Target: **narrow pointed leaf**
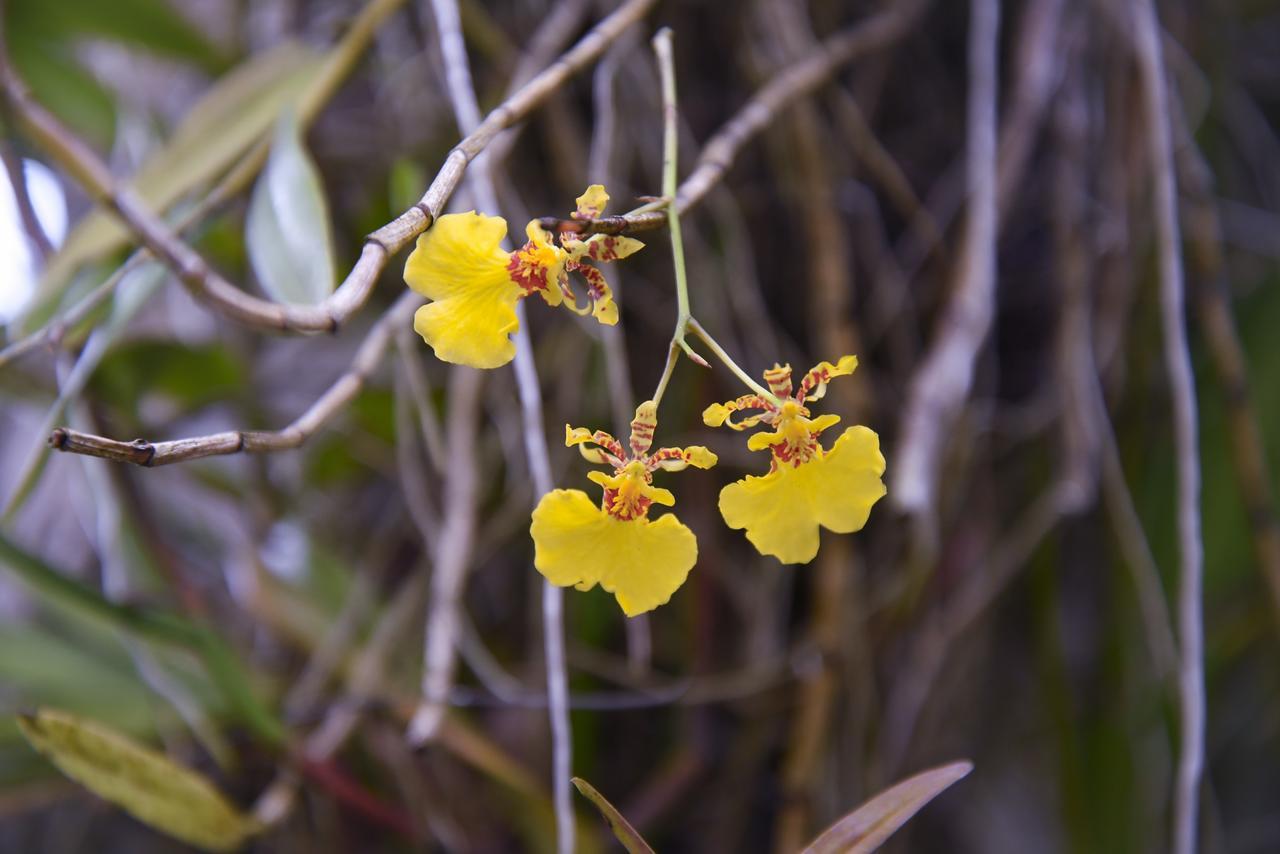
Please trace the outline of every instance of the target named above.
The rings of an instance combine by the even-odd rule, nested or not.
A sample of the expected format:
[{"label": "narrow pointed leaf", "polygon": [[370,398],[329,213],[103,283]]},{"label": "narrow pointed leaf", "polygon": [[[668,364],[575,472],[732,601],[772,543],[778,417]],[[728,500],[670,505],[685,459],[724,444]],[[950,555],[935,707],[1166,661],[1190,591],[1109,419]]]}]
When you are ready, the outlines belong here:
[{"label": "narrow pointed leaf", "polygon": [[613,805],[596,789],[583,779],[574,777],[572,783],[584,797],[591,801],[605,819],[614,835],[630,854],[654,854],[653,850]]},{"label": "narrow pointed leaf", "polygon": [[261,829],[259,824],[231,804],[206,778],[102,724],[56,710],[46,709],[18,717],[18,725],[26,739],[69,777],[156,830],[208,851],[233,851]]},{"label": "narrow pointed leaf", "polygon": [[318,303],[333,291],[334,271],[328,213],[319,173],[304,147],[299,125],[292,113],[287,113],[278,121],[269,160],[254,189],[246,222],[246,242],[251,263],[261,286],[276,301],[305,305]]},{"label": "narrow pointed leaf", "polygon": [[11,521],[23,505],[37,484],[51,453],[46,439],[55,426],[64,419],[68,410],[78,399],[100,363],[134,317],[165,281],[167,270],[157,262],[148,262],[123,278],[118,288],[109,318],[91,333],[72,370],[60,384],[59,395],[47,412],[38,430],[33,432],[33,445],[27,454],[16,478],[17,484],[5,502],[2,515],[4,521]]},{"label": "narrow pointed leaf", "polygon": [[[219,79],[183,118],[168,141],[149,157],[128,184],[156,212],[165,212],[180,199],[218,178],[254,144],[266,136],[283,109],[295,103],[321,67],[323,54],[296,43],[288,42],[251,58]],[[89,212],[70,232],[65,243],[50,261],[41,280],[37,305],[29,312],[23,328],[31,330],[47,320],[75,272],[85,264],[127,244],[129,231],[110,213],[100,206]]]},{"label": "narrow pointed leaf", "polygon": [[960,761],[923,772],[899,783],[868,801],[825,831],[804,850],[804,854],[865,854],[875,850],[932,799],[969,773],[973,766],[969,761]]}]

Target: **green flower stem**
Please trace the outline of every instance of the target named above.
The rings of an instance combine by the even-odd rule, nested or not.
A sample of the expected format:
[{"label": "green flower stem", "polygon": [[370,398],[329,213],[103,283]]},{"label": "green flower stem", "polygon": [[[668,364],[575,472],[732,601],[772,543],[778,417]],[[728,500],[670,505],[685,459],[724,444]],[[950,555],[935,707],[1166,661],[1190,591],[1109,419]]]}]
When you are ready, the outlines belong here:
[{"label": "green flower stem", "polygon": [[704,342],[712,351],[715,356],[727,367],[746,385],[759,396],[776,404],[779,402],[775,395],[754,379],[732,359],[724,349],[705,329],[695,318],[688,318],[688,328]]},{"label": "green flower stem", "polygon": [[776,402],[776,398],[738,366],[719,343],[696,321],[691,312],[679,214],[675,202],[677,191],[678,115],[672,45],[672,30],[663,27],[654,37],[652,43],[659,66],[664,117],[662,199],[636,211],[655,210],[660,206],[666,209],[672,249],[678,309],[676,322],[665,366],[653,398],[656,403],[660,404],[681,351],[698,364],[709,368],[708,364],[686,341],[687,332],[693,331],[734,374],[758,395]]}]

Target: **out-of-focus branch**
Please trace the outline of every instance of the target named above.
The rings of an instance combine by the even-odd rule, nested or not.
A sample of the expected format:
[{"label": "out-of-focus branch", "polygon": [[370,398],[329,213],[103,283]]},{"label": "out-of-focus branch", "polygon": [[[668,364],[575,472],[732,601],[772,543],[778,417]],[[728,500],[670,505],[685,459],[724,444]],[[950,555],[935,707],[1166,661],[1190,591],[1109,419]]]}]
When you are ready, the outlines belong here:
[{"label": "out-of-focus branch", "polygon": [[125,277],[151,258],[149,251],[141,250],[132,255],[106,279],[65,312],[29,335],[17,340],[0,350],[0,368],[17,359],[44,346],[56,349],[68,331],[88,318],[112,296],[116,288]]},{"label": "out-of-focus branch", "polygon": [[143,439],[126,442],[59,427],[50,434],[49,443],[54,449],[149,467],[161,466],[206,457],[241,453],[269,453],[297,448],[330,420],[357,395],[379,364],[395,330],[406,324],[422,300],[416,294],[406,291],[372,327],[359,347],[349,368],[300,416],[285,428],[275,431],[232,431],[161,442],[153,442]]},{"label": "out-of-focus branch", "polygon": [[1179,135],[1177,158],[1188,253],[1199,310],[1197,314],[1222,393],[1231,435],[1230,444],[1239,488],[1252,531],[1255,557],[1269,589],[1275,611],[1280,617],[1280,524],[1270,483],[1266,449],[1250,386],[1245,354],[1230,303],[1230,296],[1223,269],[1221,224],[1213,195],[1212,175],[1176,103]]},{"label": "out-of-focus branch", "polygon": [[422,686],[423,701],[411,724],[408,740],[421,745],[437,736],[455,677],[461,601],[475,537],[477,480],[475,454],[476,424],[483,374],[473,369],[457,367],[450,372],[449,417],[446,431],[450,462],[445,475],[444,517],[434,554],[430,603],[426,621]]},{"label": "out-of-focus branch", "polygon": [[[631,0],[592,29],[566,53],[493,112],[453,150],[420,203],[374,234],[385,232],[400,235],[393,243],[369,242],[344,287],[349,283],[372,257],[365,297],[389,256],[427,228],[460,181],[468,163],[476,157],[496,132],[522,118],[570,75],[598,55],[632,23],[642,17],[654,0]],[[377,352],[367,367],[349,371],[299,419],[283,430],[274,432],[236,431],[158,443],[142,440],[125,442],[58,427],[48,438],[53,448],[151,467],[209,456],[248,452],[270,452],[296,448],[357,393],[367,374],[376,366],[397,323],[405,323],[419,301],[408,293],[372,329],[369,338],[378,337]],[[368,337],[359,350],[356,358],[374,346]],[[387,324],[391,313],[397,315],[394,322]]]},{"label": "out-of-focus branch", "polygon": [[969,40],[969,89],[967,115],[967,175],[969,211],[957,280],[937,338],[912,384],[889,494],[897,506],[921,518],[930,513],[942,446],[971,388],[977,356],[993,321],[995,296],[995,257],[997,229],[996,165],[999,5],[995,0],[972,0]]},{"label": "out-of-focus branch", "polygon": [[27,132],[97,200],[116,213],[145,246],[170,268],[198,300],[229,317],[256,328],[297,332],[332,332],[364,305],[388,259],[427,229],[441,212],[469,165],[499,132],[524,118],[572,75],[598,56],[620,33],[646,13],[655,0],[630,0],[594,28],[558,60],[494,110],[451,151],[426,193],[415,205],[368,236],[357,263],[340,286],[322,303],[312,306],[285,305],[255,297],[229,283],[129,190],[117,182],[102,159],[38,103],[4,57],[0,54],[0,85]]},{"label": "out-of-focus branch", "polygon": [[[421,691],[422,699],[409,725],[408,740],[417,746],[436,739],[446,711],[446,703],[455,679],[462,593],[472,556],[476,525],[475,433],[483,375],[471,369],[456,366],[450,370],[447,441],[451,462],[446,471],[445,515],[441,534],[434,552],[431,594],[425,627]],[[434,15],[449,96],[457,123],[462,134],[472,133],[480,121],[480,111],[474,93],[458,7],[448,0],[431,0],[431,10]],[[489,166],[489,152],[481,152],[466,179],[479,208],[497,211],[497,202]]]},{"label": "out-of-focus branch", "polygon": [[[812,56],[780,73],[761,89],[707,141],[693,170],[679,186],[675,200],[676,211],[682,214],[695,205],[724,177],[742,147],[798,98],[809,93],[826,81],[844,65],[872,51],[885,48],[906,35],[926,6],[929,0],[904,0],[889,5],[884,11],[825,40]],[[649,211],[644,213],[587,220],[544,218],[539,222],[548,230],[584,234],[593,233],[620,234],[660,228],[668,221],[663,211]]]},{"label": "out-of-focus branch", "polygon": [[[815,824],[827,823],[821,812],[823,780],[832,769],[847,761],[835,732],[848,729],[834,720],[842,698],[869,690],[870,677],[865,656],[867,641],[864,622],[850,609],[862,570],[850,537],[837,537],[824,543],[811,570],[812,582],[808,595],[809,627],[806,632],[818,662],[800,674],[780,772],[781,802],[773,836],[774,851],[798,851],[813,834]],[[799,197],[793,209],[808,247],[804,276],[811,284],[806,312],[822,359],[863,352],[853,309],[854,265],[837,202],[837,192],[845,173],[828,155],[830,134],[813,102],[796,104],[784,136],[787,144],[780,156],[784,168],[793,168]],[[915,198],[897,164],[871,133],[851,95],[842,92],[859,159],[886,184]],[[762,26],[772,33],[787,56],[804,56],[816,46],[805,25],[804,2],[761,4]],[[830,408],[838,412],[866,412],[872,409],[870,384],[860,371],[826,392]],[[859,682],[842,683],[851,664]]]},{"label": "out-of-focus branch", "polygon": [[938,223],[923,204],[907,178],[897,160],[876,136],[861,108],[851,92],[841,89],[835,93],[833,101],[837,118],[857,157],[877,184],[882,188],[893,206],[906,222],[918,223],[923,238],[931,250],[941,246],[942,236]]},{"label": "out-of-focus branch", "polygon": [[[456,659],[461,586],[474,538],[474,460],[466,458],[455,461],[454,469],[468,468],[466,475],[451,475],[449,505],[463,504],[467,516],[456,524],[447,517],[438,560],[426,641],[423,699],[409,727],[409,740],[417,742],[436,734],[442,723]],[[572,750],[564,644],[563,591],[544,579],[542,601],[549,720],[552,738],[552,785],[556,830],[556,849],[562,854],[574,854],[576,836],[570,787]],[[548,450],[543,424],[541,393],[531,340],[522,302],[518,307],[514,368],[521,402],[525,443],[537,499],[553,489]],[[432,0],[445,66],[448,93],[458,125],[466,132],[479,120],[479,109],[472,79],[456,0]],[[472,438],[454,434],[465,429],[473,434],[479,395],[477,386],[470,401],[463,401],[460,418],[450,421],[450,446],[455,455],[461,451],[473,453]],[[500,207],[488,156],[478,162],[469,182],[479,205],[492,211]],[[456,557],[445,549],[458,540]],[[452,495],[455,480],[460,495]],[[446,590],[443,584],[455,584],[454,590]],[[459,385],[472,379],[461,376]],[[445,564],[444,558],[452,558],[455,563]]]},{"label": "out-of-focus branch", "polygon": [[1132,8],[1133,39],[1147,126],[1148,156],[1151,164],[1165,362],[1171,389],[1178,484],[1177,512],[1181,569],[1177,595],[1179,638],[1180,743],[1174,801],[1172,847],[1176,854],[1192,854],[1197,848],[1198,802],[1204,759],[1205,698],[1204,689],[1202,599],[1203,549],[1200,510],[1201,477],[1198,444],[1197,401],[1184,314],[1185,290],[1168,93],[1160,30],[1151,0],[1133,0]]},{"label": "out-of-focus branch", "polygon": [[32,202],[27,184],[22,158],[6,143],[0,140],[0,160],[5,168],[21,223],[29,244],[40,261],[46,262],[53,251],[49,239],[39,221]]},{"label": "out-of-focus branch", "polygon": [[899,678],[886,702],[884,746],[885,766],[892,774],[901,769],[906,758],[923,708],[948,656],[961,636],[978,620],[1000,593],[1005,590],[1060,519],[1064,511],[1063,490],[1060,482],[1055,482],[1030,504],[1003,539],[984,556],[981,570],[965,573],[973,579],[941,612],[926,619],[917,635],[906,664],[898,668]]}]

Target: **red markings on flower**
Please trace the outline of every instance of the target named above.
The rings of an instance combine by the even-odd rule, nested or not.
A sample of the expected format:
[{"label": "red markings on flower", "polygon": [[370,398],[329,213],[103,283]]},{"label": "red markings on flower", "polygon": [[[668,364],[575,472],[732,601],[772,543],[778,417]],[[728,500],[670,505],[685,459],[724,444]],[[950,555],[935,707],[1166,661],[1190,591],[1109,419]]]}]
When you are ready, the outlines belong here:
[{"label": "red markings on flower", "polygon": [[616,260],[619,256],[616,248],[618,242],[616,237],[610,236],[605,236],[594,239],[589,242],[588,257],[598,261],[605,262]]},{"label": "red markings on flower", "polygon": [[631,491],[626,489],[613,489],[605,488],[602,502],[602,509],[611,516],[622,521],[630,521],[646,517],[653,500],[638,493],[626,494]]},{"label": "red markings on flower", "polygon": [[524,292],[526,296],[547,289],[547,267],[538,259],[539,248],[531,241],[512,254],[506,268],[511,278]]},{"label": "red markings on flower", "polygon": [[802,399],[808,396],[813,389],[830,381],[831,377],[831,371],[824,367],[813,369],[803,378],[797,398]]},{"label": "red markings on flower", "polygon": [[587,284],[587,296],[592,306],[609,295],[609,288],[602,272],[591,265],[570,260],[566,265],[566,269],[575,271],[582,275]]},{"label": "red markings on flower", "polygon": [[626,457],[624,450],[620,442],[607,432],[597,430],[593,434],[591,440],[615,459],[614,465],[621,466]]},{"label": "red markings on flower", "polygon": [[790,365],[783,366],[776,364],[772,368],[765,371],[763,376],[773,394],[781,398],[790,398],[792,394],[792,371]]},{"label": "red markings on flower", "polygon": [[770,472],[782,466],[789,465],[793,467],[798,467],[814,458],[821,455],[821,448],[817,436],[807,431],[795,436],[789,435],[782,441],[770,447],[771,455],[771,461]]}]

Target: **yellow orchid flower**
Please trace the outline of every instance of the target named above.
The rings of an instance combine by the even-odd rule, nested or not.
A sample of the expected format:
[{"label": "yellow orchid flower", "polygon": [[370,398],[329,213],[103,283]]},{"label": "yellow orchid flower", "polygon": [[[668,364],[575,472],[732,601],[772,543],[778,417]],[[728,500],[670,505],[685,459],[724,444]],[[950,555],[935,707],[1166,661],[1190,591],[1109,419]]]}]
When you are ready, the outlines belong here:
[{"label": "yellow orchid flower", "polygon": [[690,465],[705,469],[717,463],[716,455],[704,447],[663,448],[649,454],[656,422],[656,403],[647,400],[638,407],[631,428],[628,451],[611,434],[566,426],[566,446],[576,446],[589,462],[613,466],[613,475],[592,471],[587,477],[604,488],[603,499],[598,506],[581,490],[556,489],[542,497],[532,516],[531,534],[535,544],[535,568],[553,584],[587,590],[598,584],[614,595],[628,618],[665,604],[686,579],[697,558],[697,542],[692,532],[671,513],[652,521],[647,515],[652,505],[674,505],[672,492],[651,485],[655,470],[678,471]]},{"label": "yellow orchid flower", "polygon": [[[831,378],[851,374],[858,364],[855,356],[844,356],[835,365],[824,361],[807,373],[793,394],[791,367],[777,365],[763,374],[773,396],[748,395],[723,404],[713,404],[702,413],[705,424],[743,430],[764,423],[774,431],[753,434],[748,441],[749,449],[771,451],[770,472],[763,476],[750,476],[726,486],[720,493],[719,508],[730,528],[745,529],[748,540],[763,554],[772,555],[785,564],[809,563],[818,554],[820,526],[841,534],[856,531],[864,527],[873,504],[887,492],[881,479],[885,466],[876,433],[864,426],[848,427],[828,451],[823,448],[819,435],[841,419],[829,414],[813,418],[806,404],[822,399]],[[734,413],[754,412],[735,421]]]},{"label": "yellow orchid flower", "polygon": [[[504,218],[470,212],[440,216],[429,230],[422,234],[406,262],[404,278],[411,289],[432,301],[416,312],[413,326],[441,360],[478,368],[495,368],[510,362],[516,352],[509,335],[519,327],[515,307],[518,300],[536,293],[551,306],[565,305],[581,315],[590,314],[605,325],[617,324],[618,312],[604,274],[588,261],[607,262],[627,257],[644,246],[632,238],[599,234],[582,241],[575,235],[564,234],[559,243],[534,220],[526,228],[527,243],[510,254],[500,247],[508,228]],[[576,219],[600,213],[609,199],[602,185],[592,185],[577,201]],[[580,306],[568,281],[572,271],[585,279],[587,304]]]}]

